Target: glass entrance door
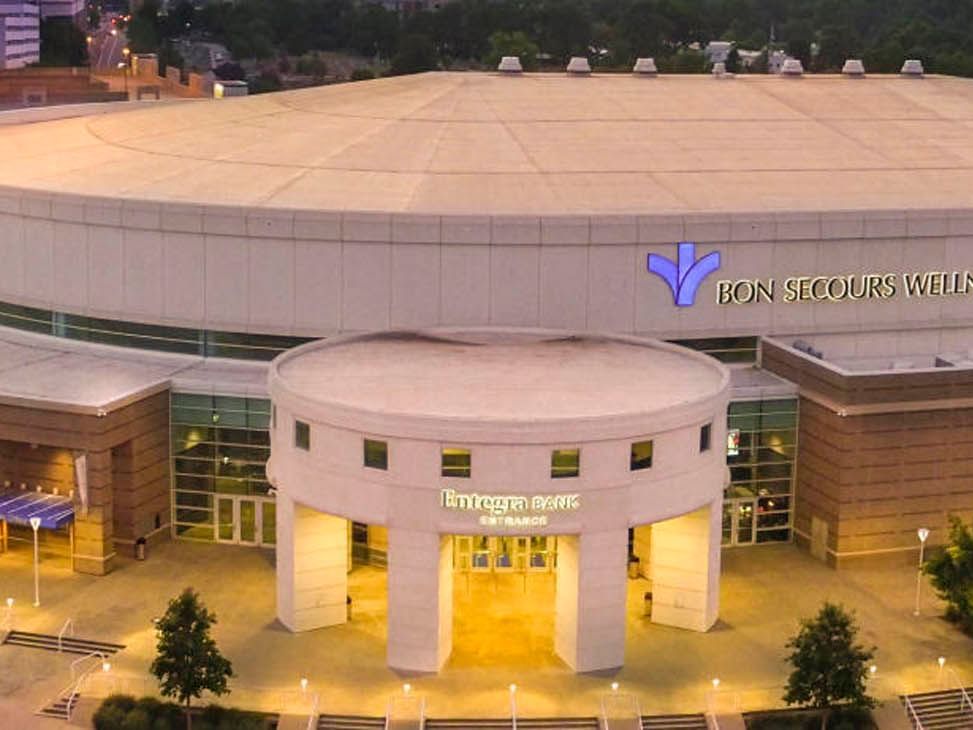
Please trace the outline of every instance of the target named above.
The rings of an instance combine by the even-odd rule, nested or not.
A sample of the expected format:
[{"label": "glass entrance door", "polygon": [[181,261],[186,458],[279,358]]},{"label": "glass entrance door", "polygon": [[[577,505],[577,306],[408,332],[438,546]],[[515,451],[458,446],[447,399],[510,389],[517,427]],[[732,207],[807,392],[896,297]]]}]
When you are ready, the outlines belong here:
[{"label": "glass entrance door", "polygon": [[232,495],[219,495],[217,499],[217,541],[226,543],[257,546],[272,546],[275,542],[275,507],[274,500]]},{"label": "glass entrance door", "polygon": [[553,569],[557,538],[544,536],[454,536],[454,569],[463,572],[525,572],[530,571],[543,572]]},{"label": "glass entrance door", "polygon": [[723,546],[748,545],[755,543],[755,523],[756,499],[747,498],[745,499],[736,499],[724,500],[723,510],[722,541]]}]

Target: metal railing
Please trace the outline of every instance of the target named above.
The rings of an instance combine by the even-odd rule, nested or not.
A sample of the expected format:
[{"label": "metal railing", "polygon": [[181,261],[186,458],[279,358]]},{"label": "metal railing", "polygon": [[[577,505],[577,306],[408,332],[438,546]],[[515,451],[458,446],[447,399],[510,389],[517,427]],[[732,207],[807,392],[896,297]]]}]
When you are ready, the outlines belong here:
[{"label": "metal railing", "polygon": [[308,721],[306,726],[306,730],[314,730],[317,723],[320,697],[319,693],[315,692],[313,698],[312,703],[308,717]]},{"label": "metal railing", "polygon": [[74,626],[72,618],[68,618],[61,627],[57,637],[57,649],[58,653],[62,653],[64,635],[70,628],[70,636],[73,637],[74,633]]},{"label": "metal railing", "polygon": [[923,724],[920,720],[916,711],[908,695],[903,695],[905,705],[914,724],[916,730],[924,730]]},{"label": "metal railing", "polygon": [[955,684],[955,688],[959,690],[961,696],[960,699],[960,710],[962,711],[965,705],[973,714],[973,703],[961,679],[954,669],[950,668],[947,671],[948,675],[953,683]]}]

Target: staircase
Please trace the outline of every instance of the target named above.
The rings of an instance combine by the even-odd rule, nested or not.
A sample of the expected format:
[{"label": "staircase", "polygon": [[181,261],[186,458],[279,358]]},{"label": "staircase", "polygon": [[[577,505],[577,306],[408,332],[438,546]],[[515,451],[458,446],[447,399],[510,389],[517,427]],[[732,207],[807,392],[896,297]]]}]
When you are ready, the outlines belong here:
[{"label": "staircase", "polygon": [[[925,730],[968,730],[973,727],[973,711],[960,688],[907,695],[920,724],[916,724],[916,718],[909,712],[909,718],[914,728]],[[973,686],[965,689],[968,697],[973,692]],[[906,697],[902,697],[903,705]]]},{"label": "staircase", "polygon": [[19,646],[44,650],[82,655],[86,655],[99,652],[107,656],[114,654],[126,647],[124,645],[70,637],[62,637],[59,648],[59,640],[57,636],[19,631],[10,631],[2,642],[5,645]]},{"label": "staircase", "polygon": [[[517,718],[517,730],[600,730],[600,721],[594,717],[577,717],[575,718]],[[495,719],[431,719],[425,719],[424,730],[511,730],[512,726],[511,720],[507,718]],[[705,717],[701,714],[686,714],[682,715],[643,716],[642,723],[644,730],[707,730]],[[385,718],[355,716],[321,715],[318,720],[317,730],[382,730],[385,726]]]},{"label": "staircase", "polygon": [[318,730],[383,730],[385,727],[385,718],[356,716],[332,715],[319,715],[317,726]]},{"label": "staircase", "polygon": [[678,714],[674,715],[642,716],[642,723],[643,730],[707,730],[707,723],[704,714]]},{"label": "staircase", "polygon": [[63,695],[46,706],[36,712],[37,715],[66,721],[70,719],[70,714],[71,710],[78,700],[79,695],[75,694],[73,695]]}]

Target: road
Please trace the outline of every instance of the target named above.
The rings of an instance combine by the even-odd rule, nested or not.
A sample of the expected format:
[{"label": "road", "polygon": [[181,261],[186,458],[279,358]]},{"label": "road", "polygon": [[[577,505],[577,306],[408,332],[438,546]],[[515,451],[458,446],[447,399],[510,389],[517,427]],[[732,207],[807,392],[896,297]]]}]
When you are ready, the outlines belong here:
[{"label": "road", "polygon": [[123,51],[127,44],[127,38],[124,30],[115,29],[111,24],[110,15],[106,15],[97,31],[89,33],[92,39],[89,49],[89,58],[92,69],[96,71],[109,71],[117,68],[119,63],[125,62]]}]

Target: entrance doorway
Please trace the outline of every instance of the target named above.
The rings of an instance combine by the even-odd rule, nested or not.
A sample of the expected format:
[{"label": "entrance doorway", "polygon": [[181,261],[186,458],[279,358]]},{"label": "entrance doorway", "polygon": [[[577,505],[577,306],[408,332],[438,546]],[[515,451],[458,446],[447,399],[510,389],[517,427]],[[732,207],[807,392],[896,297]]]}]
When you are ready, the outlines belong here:
[{"label": "entrance doorway", "polygon": [[272,547],[276,541],[276,505],[274,499],[232,495],[217,495],[217,542],[263,547]]},{"label": "entrance doorway", "polygon": [[514,572],[519,573],[552,571],[556,565],[556,537],[550,536],[454,536],[454,568],[455,572],[496,573]]},{"label": "entrance doorway", "polygon": [[724,499],[723,508],[722,531],[722,546],[751,545],[755,543],[755,531],[756,499],[751,498]]}]

